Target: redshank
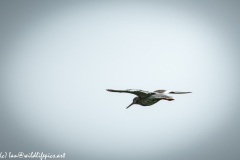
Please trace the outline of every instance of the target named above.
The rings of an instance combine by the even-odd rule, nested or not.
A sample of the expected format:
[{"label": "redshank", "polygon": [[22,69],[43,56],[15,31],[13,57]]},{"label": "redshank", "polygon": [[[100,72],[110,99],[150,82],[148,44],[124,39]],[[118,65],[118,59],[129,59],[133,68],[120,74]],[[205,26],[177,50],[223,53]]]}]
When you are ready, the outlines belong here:
[{"label": "redshank", "polygon": [[134,98],[132,103],[125,109],[127,109],[134,104],[138,104],[144,106],[149,106],[154,104],[161,100],[166,100],[170,101],[174,100],[171,96],[165,95],[168,94],[180,94],[193,93],[191,92],[182,92],[178,91],[162,90],[157,90],[153,92],[151,92],[140,90],[135,89],[119,90],[107,89],[107,91],[111,92],[128,93],[134,94],[138,96]]}]

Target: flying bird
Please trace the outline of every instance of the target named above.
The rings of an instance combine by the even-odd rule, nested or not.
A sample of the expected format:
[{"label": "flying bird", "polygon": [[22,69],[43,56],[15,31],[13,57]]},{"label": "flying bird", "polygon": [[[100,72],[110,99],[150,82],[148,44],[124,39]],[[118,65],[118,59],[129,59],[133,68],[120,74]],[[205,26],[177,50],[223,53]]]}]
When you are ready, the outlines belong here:
[{"label": "flying bird", "polygon": [[172,97],[167,95],[168,94],[180,94],[193,93],[191,92],[183,92],[177,91],[161,90],[157,90],[153,92],[151,92],[140,90],[135,89],[119,90],[107,89],[107,91],[111,92],[128,93],[134,94],[138,96],[134,98],[132,103],[125,109],[127,109],[134,104],[138,104],[142,106],[150,106],[156,103],[161,100],[166,100],[170,101],[175,100]]}]

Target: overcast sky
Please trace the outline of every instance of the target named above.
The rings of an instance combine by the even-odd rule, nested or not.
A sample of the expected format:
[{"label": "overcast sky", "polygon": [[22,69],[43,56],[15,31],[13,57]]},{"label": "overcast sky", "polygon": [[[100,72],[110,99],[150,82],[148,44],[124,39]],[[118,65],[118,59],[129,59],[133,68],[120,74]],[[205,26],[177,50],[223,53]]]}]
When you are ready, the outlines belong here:
[{"label": "overcast sky", "polygon": [[[0,139],[1,147],[0,152],[42,152],[54,154],[66,153],[66,159],[101,160],[113,160],[117,159],[132,160],[214,160],[235,160],[240,158],[239,81],[239,51],[240,3],[227,1],[223,2],[196,1],[191,3],[183,1],[134,1],[130,2],[120,1],[111,2],[55,1],[0,1],[0,8],[0,43],[0,95],[1,115],[0,119],[1,131]],[[114,89],[139,89],[150,91],[162,89],[194,92],[186,95],[173,95],[174,101],[161,101],[152,106],[145,107],[138,105],[134,105],[127,110],[125,109],[132,101],[135,95],[106,92],[107,88]]]}]

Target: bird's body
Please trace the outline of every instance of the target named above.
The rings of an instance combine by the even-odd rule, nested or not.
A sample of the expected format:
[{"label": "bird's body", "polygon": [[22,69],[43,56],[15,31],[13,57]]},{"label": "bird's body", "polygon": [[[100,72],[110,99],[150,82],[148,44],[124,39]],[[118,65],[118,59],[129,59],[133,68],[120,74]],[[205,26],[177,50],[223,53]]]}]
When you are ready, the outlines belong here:
[{"label": "bird's body", "polygon": [[156,99],[152,96],[149,96],[149,97],[142,99],[140,99],[140,103],[139,104],[143,106],[150,106],[158,102],[160,99]]},{"label": "bird's body", "polygon": [[173,98],[165,94],[179,94],[192,93],[190,92],[183,92],[175,91],[161,90],[157,90],[153,92],[151,92],[140,90],[131,89],[125,90],[117,90],[107,89],[107,91],[111,92],[128,93],[134,94],[138,96],[134,98],[132,103],[127,107],[128,109],[131,105],[136,104],[138,104],[144,106],[150,106],[156,103],[161,100],[166,100],[170,101],[174,100]]}]

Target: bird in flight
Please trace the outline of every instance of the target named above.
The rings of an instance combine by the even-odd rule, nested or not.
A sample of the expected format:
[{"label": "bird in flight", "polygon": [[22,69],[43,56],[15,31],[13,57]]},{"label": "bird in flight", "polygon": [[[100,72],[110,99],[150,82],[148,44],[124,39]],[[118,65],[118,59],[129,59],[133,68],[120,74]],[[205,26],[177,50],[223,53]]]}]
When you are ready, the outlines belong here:
[{"label": "bird in flight", "polygon": [[180,94],[193,93],[191,92],[183,92],[177,91],[161,90],[157,90],[153,92],[151,92],[140,90],[135,89],[119,90],[107,89],[107,91],[111,92],[128,93],[134,94],[138,96],[134,98],[132,103],[125,109],[127,109],[134,104],[138,104],[144,106],[149,106],[154,104],[161,100],[166,100],[170,101],[175,100],[172,97],[167,95],[168,94]]}]

